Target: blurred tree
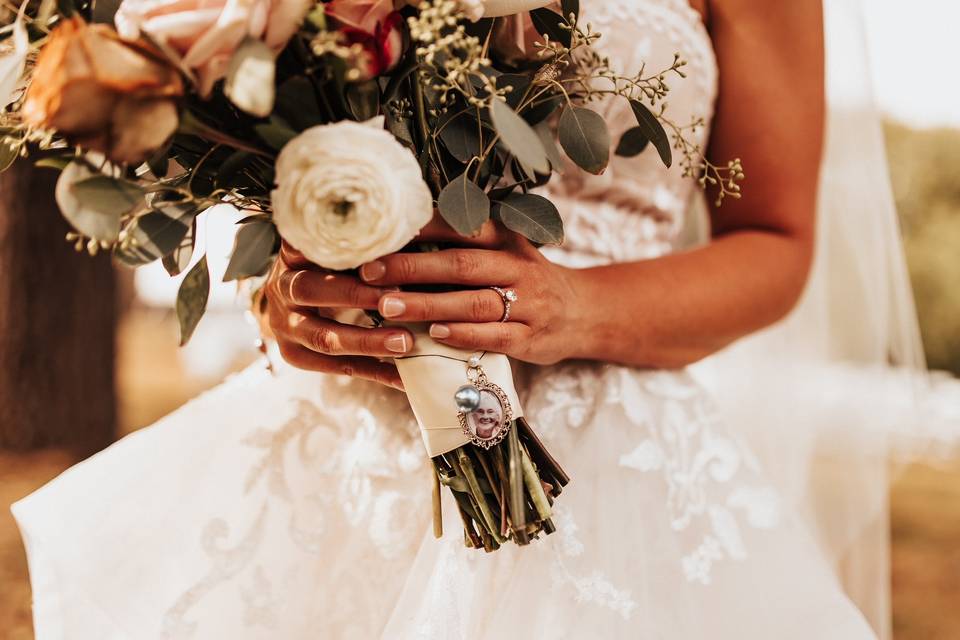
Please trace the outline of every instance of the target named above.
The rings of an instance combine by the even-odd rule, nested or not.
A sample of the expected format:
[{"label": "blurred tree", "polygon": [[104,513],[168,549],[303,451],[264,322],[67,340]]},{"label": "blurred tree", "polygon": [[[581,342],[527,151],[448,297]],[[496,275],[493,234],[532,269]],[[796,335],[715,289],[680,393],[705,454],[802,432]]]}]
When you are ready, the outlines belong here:
[{"label": "blurred tree", "polygon": [[0,177],[0,448],[28,449],[51,446],[68,448],[83,456],[95,452],[113,441],[116,418],[116,400],[114,375],[116,306],[116,285],[109,255],[94,258],[78,253],[63,239],[69,228],[58,212],[53,196],[57,172],[33,168],[28,162],[18,162]]},{"label": "blurred tree", "polygon": [[915,293],[928,362],[931,368],[948,370],[960,376],[960,239],[960,131],[947,129],[915,130],[891,123],[886,129],[889,161],[894,191],[904,231],[906,252]]}]

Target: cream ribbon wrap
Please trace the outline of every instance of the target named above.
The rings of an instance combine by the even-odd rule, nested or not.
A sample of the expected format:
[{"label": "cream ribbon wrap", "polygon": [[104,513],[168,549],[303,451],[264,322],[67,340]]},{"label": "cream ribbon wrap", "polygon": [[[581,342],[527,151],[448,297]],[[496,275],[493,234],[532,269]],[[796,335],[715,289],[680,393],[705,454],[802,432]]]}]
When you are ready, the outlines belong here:
[{"label": "cream ribbon wrap", "polygon": [[[428,454],[432,458],[454,450],[470,442],[460,424],[454,396],[458,388],[470,382],[467,377],[467,360],[478,352],[460,350],[434,342],[424,326],[410,327],[415,337],[415,346],[408,356],[395,359],[409,401],[418,422],[424,444]],[[487,352],[482,358],[481,366],[489,381],[503,389],[510,402],[514,419],[522,417],[523,413],[515,387],[511,366],[508,358],[504,355]]]}]

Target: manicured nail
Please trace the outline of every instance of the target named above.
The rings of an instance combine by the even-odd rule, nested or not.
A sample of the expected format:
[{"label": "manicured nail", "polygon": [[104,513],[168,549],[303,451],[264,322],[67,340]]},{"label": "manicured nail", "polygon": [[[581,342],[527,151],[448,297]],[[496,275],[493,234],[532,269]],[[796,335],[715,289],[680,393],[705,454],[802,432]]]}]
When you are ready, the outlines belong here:
[{"label": "manicured nail", "polygon": [[385,275],[386,269],[385,265],[379,261],[375,261],[370,263],[365,264],[360,267],[360,276],[365,281],[372,281],[380,279]]},{"label": "manicured nail", "polygon": [[407,336],[404,334],[398,334],[390,337],[385,340],[385,347],[390,351],[396,353],[406,353],[409,349]]},{"label": "manicured nail", "polygon": [[434,338],[441,339],[447,338],[451,335],[451,331],[449,327],[443,324],[432,324],[429,330],[429,335]]},{"label": "manicured nail", "polygon": [[392,318],[402,315],[406,310],[406,305],[401,299],[393,297],[386,297],[381,300],[381,312],[385,317]]}]

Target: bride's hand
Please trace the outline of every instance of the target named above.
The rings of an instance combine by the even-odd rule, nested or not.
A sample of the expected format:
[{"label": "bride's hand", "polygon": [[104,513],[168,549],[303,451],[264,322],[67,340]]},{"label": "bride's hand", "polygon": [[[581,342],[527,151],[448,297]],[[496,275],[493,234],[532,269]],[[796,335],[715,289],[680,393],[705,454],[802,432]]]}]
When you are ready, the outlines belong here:
[{"label": "bride's hand", "polygon": [[301,254],[285,244],[268,280],[266,292],[268,322],[285,360],[294,366],[302,369],[360,377],[403,389],[395,365],[379,360],[407,353],[413,347],[413,335],[408,331],[400,328],[374,329],[343,324],[332,319],[336,312],[351,309],[374,309],[387,289],[366,285],[354,276],[321,270],[307,261]]},{"label": "bride's hand", "polygon": [[[530,241],[490,221],[472,239],[460,236],[438,217],[418,235],[417,242],[454,244],[459,247],[428,253],[396,253],[362,266],[360,270],[361,278],[371,286],[384,287],[426,284],[451,284],[464,287],[459,291],[440,293],[393,292],[384,294],[379,301],[378,311],[390,321],[431,322],[429,333],[437,342],[464,349],[504,353],[519,360],[540,364],[552,364],[577,355],[575,348],[583,323],[574,286],[574,271],[549,262]],[[517,301],[512,303],[509,321],[501,323],[505,308],[503,299],[491,286],[516,291]]]}]

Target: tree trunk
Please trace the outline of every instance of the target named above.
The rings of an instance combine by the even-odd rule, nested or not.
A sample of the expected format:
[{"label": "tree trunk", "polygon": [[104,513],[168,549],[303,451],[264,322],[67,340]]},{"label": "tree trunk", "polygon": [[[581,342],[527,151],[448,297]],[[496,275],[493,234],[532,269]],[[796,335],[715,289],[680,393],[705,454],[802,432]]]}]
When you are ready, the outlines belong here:
[{"label": "tree trunk", "polygon": [[58,212],[53,196],[57,173],[50,169],[34,169],[28,162],[19,161],[0,177],[0,448],[23,450],[52,446],[68,448],[83,456],[95,452],[113,441],[116,424],[115,368],[116,284],[110,258],[104,254],[93,259],[85,253],[77,253],[64,239],[69,227]]}]

